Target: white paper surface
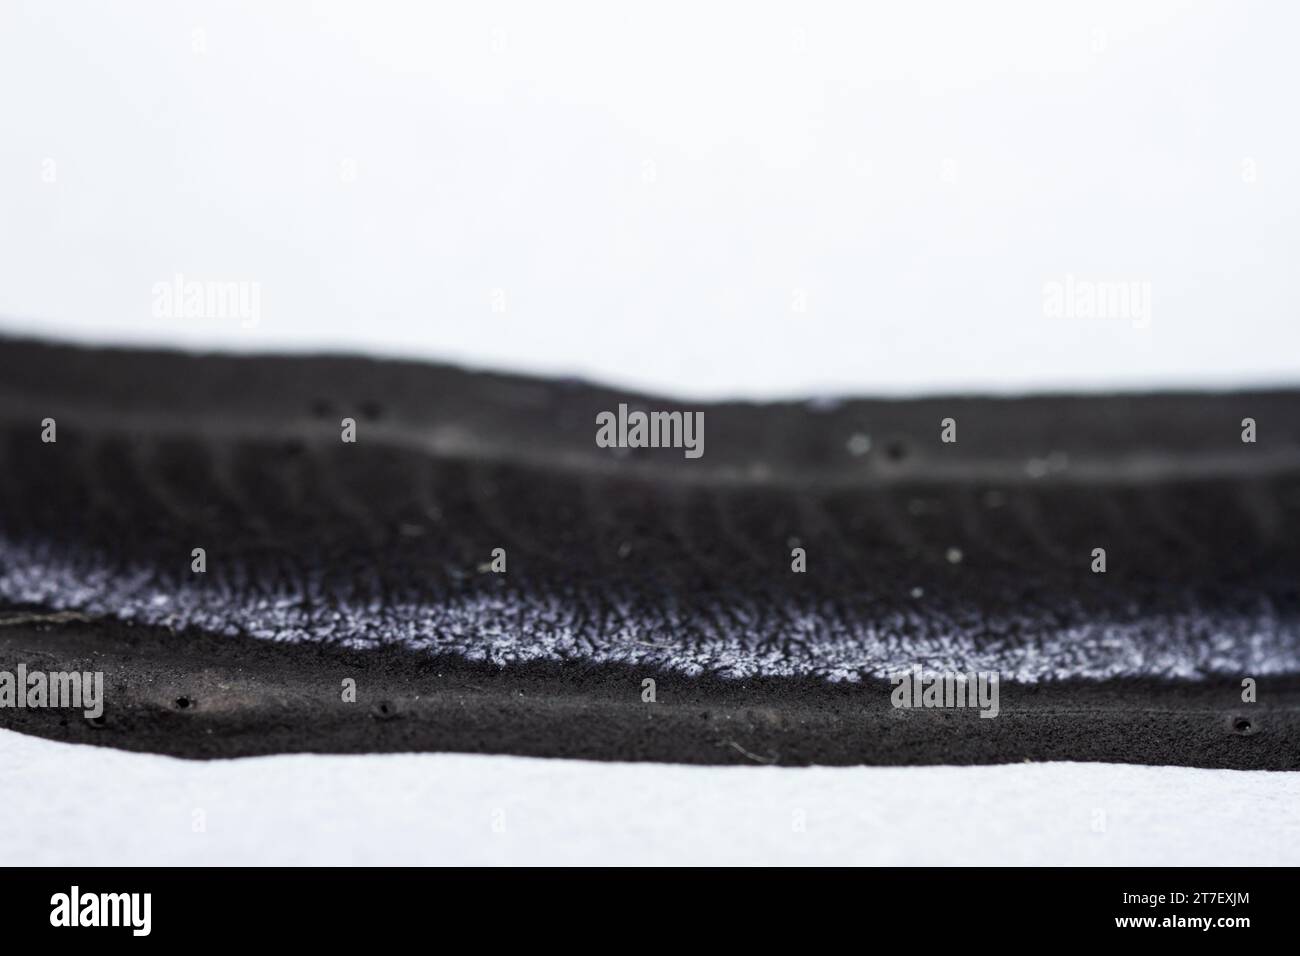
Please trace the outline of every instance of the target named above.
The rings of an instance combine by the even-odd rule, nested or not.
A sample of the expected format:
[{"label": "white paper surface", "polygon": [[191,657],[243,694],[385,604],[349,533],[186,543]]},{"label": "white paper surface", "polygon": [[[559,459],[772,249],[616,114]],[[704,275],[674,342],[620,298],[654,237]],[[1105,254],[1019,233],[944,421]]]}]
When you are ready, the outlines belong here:
[{"label": "white paper surface", "polygon": [[0,865],[453,864],[842,864],[1279,865],[1300,863],[1300,774],[1064,763],[956,768],[770,768],[611,763],[450,754],[335,756],[296,755],[201,762],[52,742],[0,730]]}]

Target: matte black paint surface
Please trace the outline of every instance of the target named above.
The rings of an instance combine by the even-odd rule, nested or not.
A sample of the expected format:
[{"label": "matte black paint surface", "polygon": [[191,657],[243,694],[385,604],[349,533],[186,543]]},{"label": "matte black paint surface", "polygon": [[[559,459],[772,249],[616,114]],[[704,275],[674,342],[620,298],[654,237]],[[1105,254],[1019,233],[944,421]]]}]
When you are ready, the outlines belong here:
[{"label": "matte black paint surface", "polygon": [[[0,725],[198,757],[290,750],[452,749],[636,759],[808,763],[1101,759],[1214,766],[1296,767],[1296,680],[1300,667],[1300,394],[1274,393],[704,405],[664,401],[582,385],[347,358],[240,358],[81,349],[0,342],[0,602],[41,611],[78,611],[91,621],[0,626],[0,664],[71,661],[96,652],[118,663],[104,729],[0,709]],[[883,676],[919,664],[929,670],[995,669],[1003,675],[1001,716],[890,709]],[[594,446],[595,415],[624,401],[638,408],[704,410],[706,455],[692,462],[676,450],[611,451]],[[350,667],[366,700],[390,699],[395,715],[341,703],[337,683]],[[156,685],[197,702],[182,710],[150,695]],[[508,574],[484,571],[494,547],[507,549]],[[1241,678],[1259,680],[1259,704],[1240,702]],[[940,419],[957,419],[959,442],[940,443]],[[340,418],[357,419],[357,444],[339,441]],[[1108,573],[1090,573],[1092,547],[1107,548]],[[807,549],[808,574],[790,572],[790,549]],[[1242,417],[1257,419],[1259,443],[1240,442]],[[190,573],[191,548],[207,549],[208,573]],[[658,703],[641,703],[642,678],[658,680]],[[58,420],[58,443],[40,443],[44,417]],[[221,689],[243,673],[243,692]]]},{"label": "matte black paint surface", "polygon": [[[397,650],[354,651],[167,631],[108,622],[29,622],[0,629],[0,669],[13,669],[19,660],[49,670],[104,671],[108,704],[101,719],[89,721],[78,710],[0,710],[4,726],[47,738],[198,758],[234,757],[282,752],[354,752],[455,751],[594,759],[754,765],[973,764],[1066,759],[1247,769],[1300,769],[1300,678],[1277,678],[1259,683],[1260,704],[1241,704],[1239,686],[1225,681],[1174,682],[1122,680],[1001,686],[999,717],[981,719],[975,711],[894,709],[886,681],[832,684],[811,678],[720,679],[655,672],[656,702],[642,701],[644,671],[617,665],[525,664],[505,668]],[[344,702],[342,689],[346,679],[356,681],[356,702]]]}]

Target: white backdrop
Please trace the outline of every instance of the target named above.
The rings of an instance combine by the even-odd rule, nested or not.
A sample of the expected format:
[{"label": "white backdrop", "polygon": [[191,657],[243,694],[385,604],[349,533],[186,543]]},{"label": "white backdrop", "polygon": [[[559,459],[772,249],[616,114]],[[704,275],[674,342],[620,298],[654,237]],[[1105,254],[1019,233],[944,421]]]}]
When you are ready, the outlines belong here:
[{"label": "white backdrop", "polygon": [[[1284,382],[1300,378],[1300,124],[1294,122],[1300,6],[1273,2],[883,3],[485,3],[136,0],[108,4],[9,0],[0,9],[0,328],[109,340],[237,349],[344,348],[590,377],[696,396],[983,389],[1006,390]],[[258,284],[262,309],[255,329],[225,318],[155,318],[150,290],[175,277]],[[1045,316],[1044,285],[1071,276],[1087,282],[1144,282],[1151,296],[1151,324]]]}]

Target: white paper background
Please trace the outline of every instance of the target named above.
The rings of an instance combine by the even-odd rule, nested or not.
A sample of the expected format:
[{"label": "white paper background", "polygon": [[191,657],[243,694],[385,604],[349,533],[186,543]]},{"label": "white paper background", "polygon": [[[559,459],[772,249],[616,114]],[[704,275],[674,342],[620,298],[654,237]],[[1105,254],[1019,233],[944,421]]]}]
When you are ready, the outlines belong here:
[{"label": "white paper background", "polygon": [[[5,813],[0,815],[0,865],[439,864],[855,864],[1272,865],[1300,863],[1300,774],[1064,763],[965,768],[840,768],[699,767],[460,755],[289,756],[198,762],[45,741],[0,730],[0,792],[5,793]],[[204,832],[194,832],[195,810],[203,811]]]},{"label": "white paper background", "polygon": [[[586,376],[689,395],[1100,388],[1294,381],[1300,371],[1300,185],[1298,5],[1269,2],[877,3],[484,3],[141,0],[109,4],[8,0],[0,11],[0,309],[6,327],[104,340],[247,349],[340,347]],[[233,320],[153,318],[152,287],[175,276],[260,283],[263,317],[255,330]],[[1045,318],[1043,284],[1065,278],[1151,283],[1152,324]]]}]

